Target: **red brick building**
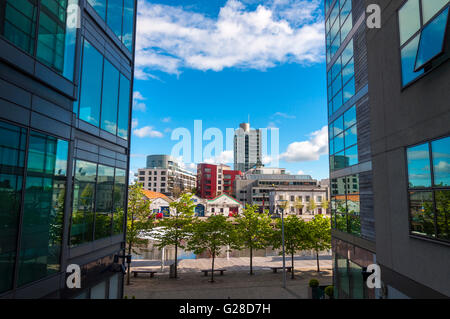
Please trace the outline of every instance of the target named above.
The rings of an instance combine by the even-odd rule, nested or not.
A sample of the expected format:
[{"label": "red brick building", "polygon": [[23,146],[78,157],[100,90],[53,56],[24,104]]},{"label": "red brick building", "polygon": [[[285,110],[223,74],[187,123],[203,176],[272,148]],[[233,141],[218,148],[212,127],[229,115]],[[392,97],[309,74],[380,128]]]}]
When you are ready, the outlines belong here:
[{"label": "red brick building", "polygon": [[212,199],[222,194],[233,195],[233,183],[236,177],[237,176],[241,176],[243,172],[232,170],[229,166],[221,164],[218,165],[202,163],[197,165],[197,195],[202,198]]}]

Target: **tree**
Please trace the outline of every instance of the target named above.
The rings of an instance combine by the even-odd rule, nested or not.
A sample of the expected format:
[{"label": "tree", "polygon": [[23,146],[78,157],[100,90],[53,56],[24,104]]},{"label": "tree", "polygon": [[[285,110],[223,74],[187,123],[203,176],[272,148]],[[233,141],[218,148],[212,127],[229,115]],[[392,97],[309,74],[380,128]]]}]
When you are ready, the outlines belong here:
[{"label": "tree", "polygon": [[194,252],[196,254],[200,254],[206,251],[212,256],[211,278],[210,282],[214,282],[214,265],[215,259],[220,253],[223,246],[229,245],[234,248],[236,240],[234,240],[235,234],[235,229],[231,222],[230,223],[224,215],[211,215],[208,219],[203,221],[198,219],[192,226],[192,234],[187,245],[187,249]]},{"label": "tree", "polygon": [[307,223],[309,228],[310,240],[309,247],[313,249],[316,253],[317,267],[317,272],[320,272],[319,259],[319,253],[321,250],[330,249],[331,247],[331,229],[330,222],[329,218],[325,217],[322,215],[315,215],[312,220]]},{"label": "tree", "polygon": [[311,199],[308,205],[308,211],[310,212],[312,211],[314,215],[314,211],[317,207],[317,206],[314,200],[315,199]]},{"label": "tree", "polygon": [[251,206],[247,205],[242,215],[240,215],[236,218],[237,226],[236,247],[243,248],[248,248],[250,251],[250,275],[253,275],[253,250],[266,248],[269,245],[272,233],[271,218],[264,214],[256,213],[260,208],[256,205]]},{"label": "tree", "polygon": [[[309,234],[307,224],[303,219],[298,217],[295,215],[291,215],[284,219],[284,230],[285,252],[291,256],[291,261],[292,267],[291,278],[294,279],[294,256],[296,252],[305,249],[309,248],[310,242]],[[273,231],[272,242],[273,248],[276,249],[282,247],[282,221],[278,219],[275,226],[275,230]],[[280,256],[282,253],[280,251]]]},{"label": "tree", "polygon": [[301,215],[302,210],[304,206],[304,205],[301,198],[297,198],[294,204],[295,208],[299,211],[299,215]]},{"label": "tree", "polygon": [[321,206],[325,211],[325,215],[326,214],[329,207],[329,201],[327,200],[323,200]]},{"label": "tree", "polygon": [[[139,253],[133,249],[135,246],[147,244],[148,241],[139,237],[143,232],[148,231],[153,227],[152,221],[149,217],[149,213],[150,201],[145,199],[145,197],[142,191],[142,184],[137,183],[129,187],[128,200],[127,227],[126,239],[127,243],[128,254],[131,255],[132,252],[136,254]],[[130,285],[130,267],[128,267],[127,276],[127,285]]]},{"label": "tree", "polygon": [[175,248],[175,259],[174,263],[175,269],[174,278],[177,278],[177,267],[178,247],[185,248],[184,242],[189,238],[194,216],[195,205],[191,199],[193,195],[189,194],[182,194],[179,200],[170,203],[169,206],[175,210],[175,215],[158,220],[157,225],[162,228],[162,231],[155,232],[151,235],[159,242],[156,246],[161,249],[167,246],[173,245]]}]

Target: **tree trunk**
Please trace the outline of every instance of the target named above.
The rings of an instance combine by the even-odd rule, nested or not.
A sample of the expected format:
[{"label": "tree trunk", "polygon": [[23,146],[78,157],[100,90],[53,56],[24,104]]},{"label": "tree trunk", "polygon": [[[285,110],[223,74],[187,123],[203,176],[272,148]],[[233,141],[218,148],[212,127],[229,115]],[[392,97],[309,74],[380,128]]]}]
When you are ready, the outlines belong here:
[{"label": "tree trunk", "polygon": [[292,268],[291,271],[291,279],[294,279],[294,253],[292,253],[291,258],[291,264]]},{"label": "tree trunk", "polygon": [[214,281],[214,267],[215,257],[215,253],[213,253],[212,256],[212,264],[211,279],[211,283],[215,282]]},{"label": "tree trunk", "polygon": [[175,264],[174,275],[175,280],[177,277],[177,254],[178,244],[175,244],[175,261],[174,266]]},{"label": "tree trunk", "polygon": [[320,251],[316,250],[316,254],[317,266],[317,272],[320,272],[319,261],[319,252]]},{"label": "tree trunk", "polygon": [[250,248],[250,275],[253,275],[252,266],[252,248]]}]

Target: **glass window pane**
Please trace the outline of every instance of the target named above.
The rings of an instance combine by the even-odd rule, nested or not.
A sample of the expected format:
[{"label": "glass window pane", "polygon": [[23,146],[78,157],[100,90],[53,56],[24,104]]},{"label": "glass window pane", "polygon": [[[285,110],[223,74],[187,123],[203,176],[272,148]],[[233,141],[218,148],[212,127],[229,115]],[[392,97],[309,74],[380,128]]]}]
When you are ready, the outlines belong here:
[{"label": "glass window pane", "polygon": [[342,80],[340,76],[338,76],[334,81],[332,85],[332,94],[333,96],[342,89],[342,84],[341,80]]},{"label": "glass window pane", "polygon": [[348,166],[350,166],[358,164],[358,150],[357,145],[354,146],[349,148],[345,150],[345,157],[348,164]]},{"label": "glass window pane", "polygon": [[80,102],[80,113],[79,118],[98,127],[99,125],[100,109],[102,90],[101,88],[102,84],[103,57],[86,39],[84,42],[82,76]]},{"label": "glass window pane", "polygon": [[419,0],[408,0],[405,4],[399,11],[399,17],[400,39],[400,44],[402,45],[417,32],[420,28],[420,17],[419,4]]},{"label": "glass window pane", "polygon": [[357,143],[357,128],[355,124],[352,128],[346,130],[345,133],[345,147],[347,148]]},{"label": "glass window pane", "polygon": [[71,225],[70,236],[70,244],[73,246],[86,242],[92,241],[93,231],[93,218],[95,186],[97,171],[97,164],[83,161],[77,160],[75,165],[75,171],[73,191],[73,205]]},{"label": "glass window pane", "polygon": [[446,0],[422,0],[422,5],[423,21],[424,25],[426,23],[436,14],[450,1]]},{"label": "glass window pane", "polygon": [[19,260],[19,286],[28,283],[58,272],[60,268],[60,257],[62,240],[64,209],[67,175],[68,142],[38,133],[32,132],[29,139],[29,153],[24,205],[21,240],[21,246]]},{"label": "glass window pane", "polygon": [[34,54],[36,20],[37,14],[37,0],[7,0],[4,6],[4,21],[2,21],[3,25],[3,35],[15,45],[30,54]]},{"label": "glass window pane", "polygon": [[415,79],[423,73],[423,69],[417,72],[414,72],[415,66],[415,62],[419,43],[420,33],[409,43],[401,50],[402,77],[403,87]]},{"label": "glass window pane", "polygon": [[90,4],[95,10],[99,15],[99,16],[105,20],[106,16],[106,4],[107,0],[88,0],[88,1]]},{"label": "glass window pane", "polygon": [[113,201],[114,199],[113,222],[113,233],[114,235],[123,233],[124,217],[124,210],[126,203],[126,171],[121,169],[116,168],[115,172],[114,189],[114,196]]},{"label": "glass window pane", "polygon": [[345,103],[354,96],[355,92],[355,78],[353,77],[345,86],[343,92],[344,103]]},{"label": "glass window pane", "polygon": [[342,58],[342,65],[346,65],[349,60],[353,57],[353,39],[352,39],[344,50],[341,56]]},{"label": "glass window pane", "polygon": [[344,129],[347,129],[355,124],[356,124],[356,105],[353,106],[344,113]]},{"label": "glass window pane", "polygon": [[341,230],[339,231],[347,232],[347,214],[343,213],[339,213],[339,205],[336,214],[336,229]]},{"label": "glass window pane", "polygon": [[96,199],[95,232],[95,240],[109,236],[111,236],[112,226],[112,219],[113,197],[114,175],[114,168],[102,165],[98,165],[97,182],[96,195]]},{"label": "glass window pane", "polygon": [[49,66],[56,71],[72,81],[73,80],[76,38],[76,24],[68,17],[67,10],[69,4],[77,4],[77,0],[61,0],[57,1],[42,1],[39,20],[39,28],[37,48],[37,58],[42,62]]},{"label": "glass window pane", "polygon": [[435,192],[436,206],[438,238],[446,240],[450,240],[450,190],[444,190]]},{"label": "glass window pane", "polygon": [[18,227],[18,220],[21,203],[21,195],[25,161],[23,156],[26,138],[26,131],[16,126],[0,122],[0,293],[11,289],[16,253],[16,243]]},{"label": "glass window pane", "polygon": [[350,298],[353,299],[364,299],[364,288],[366,284],[362,275],[362,268],[349,260],[349,270],[351,287],[350,292],[351,290],[351,294]]},{"label": "glass window pane", "polygon": [[124,0],[123,26],[123,30],[122,41],[124,44],[128,49],[128,50],[133,51],[133,43],[134,21],[134,0]]},{"label": "glass window pane", "polygon": [[117,273],[110,278],[109,285],[109,299],[118,299],[119,297],[119,276]]},{"label": "glass window pane", "polygon": [[333,102],[333,113],[334,113],[341,107],[343,103],[342,98],[342,91],[341,91],[334,97]]},{"label": "glass window pane", "polygon": [[344,148],[344,134],[342,133],[338,135],[334,138],[334,148],[335,152],[339,152],[343,150]]},{"label": "glass window pane", "polygon": [[408,169],[409,179],[409,188],[422,187],[431,187],[431,178],[430,165],[429,150],[428,143],[426,143],[421,145],[409,148],[408,147],[407,154]]},{"label": "glass window pane", "polygon": [[350,61],[343,70],[342,74],[343,80],[342,80],[345,85],[351,77],[352,78],[354,75],[354,61],[352,57]]},{"label": "glass window pane", "polygon": [[130,107],[130,81],[125,76],[121,74],[120,79],[120,87],[119,102],[118,125],[118,136],[128,140],[129,113]]},{"label": "glass window pane", "polygon": [[349,159],[344,155],[344,151],[341,152],[334,155],[334,166],[335,170],[341,169],[349,166]]},{"label": "glass window pane", "polygon": [[[344,41],[347,36],[350,32],[352,28],[353,24],[352,20],[352,14],[351,12],[347,18],[346,18],[345,22],[341,28],[341,33],[342,41]],[[352,0],[348,1],[351,2],[351,1]]]},{"label": "glass window pane", "polygon": [[101,128],[115,135],[117,131],[117,121],[119,86],[119,79],[120,73],[109,61],[105,59],[104,62],[103,87],[102,101],[101,118]]},{"label": "glass window pane", "polygon": [[108,0],[107,5],[107,24],[120,40],[121,40],[122,36],[122,24],[123,4],[123,0]]},{"label": "glass window pane", "polygon": [[93,299],[104,299],[107,297],[105,296],[106,290],[106,283],[104,282],[101,283],[91,288],[91,293],[90,298]]},{"label": "glass window pane", "polygon": [[410,215],[411,219],[410,224],[411,233],[415,234],[428,236],[435,237],[434,217],[433,208],[433,197],[432,192],[410,192]]},{"label": "glass window pane", "polygon": [[442,52],[444,48],[444,41],[445,33],[447,26],[449,7],[425,27],[423,29],[421,35],[420,42],[415,65],[415,70],[416,70],[424,66],[424,65]]},{"label": "glass window pane", "polygon": [[433,160],[434,180],[434,184],[437,186],[450,186],[450,137],[442,139],[432,142],[432,156]]}]

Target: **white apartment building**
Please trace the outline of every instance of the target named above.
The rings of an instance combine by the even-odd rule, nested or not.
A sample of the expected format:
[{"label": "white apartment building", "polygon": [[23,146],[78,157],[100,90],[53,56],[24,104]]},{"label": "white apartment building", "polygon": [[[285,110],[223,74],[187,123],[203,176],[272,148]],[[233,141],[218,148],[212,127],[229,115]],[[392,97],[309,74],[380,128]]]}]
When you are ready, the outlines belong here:
[{"label": "white apartment building", "polygon": [[235,131],[234,138],[234,170],[239,170],[245,172],[253,167],[258,164],[262,164],[262,137],[261,130],[250,130],[250,123],[241,123],[239,129]]},{"label": "white apartment building", "polygon": [[196,174],[182,168],[179,162],[171,156],[167,155],[151,155],[147,157],[147,168],[138,169],[137,178],[137,182],[143,184],[143,189],[161,193],[168,196],[174,196],[174,189],[180,191],[190,190],[196,187]]}]

